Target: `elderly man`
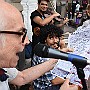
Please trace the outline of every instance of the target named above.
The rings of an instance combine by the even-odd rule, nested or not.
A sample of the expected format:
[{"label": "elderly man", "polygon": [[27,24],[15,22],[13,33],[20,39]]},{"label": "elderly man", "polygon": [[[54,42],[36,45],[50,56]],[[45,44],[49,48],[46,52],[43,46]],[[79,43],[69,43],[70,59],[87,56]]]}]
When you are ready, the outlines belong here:
[{"label": "elderly man", "polygon": [[[26,32],[27,32],[24,26],[23,21],[23,20],[20,13],[16,8],[9,4],[3,1],[1,1],[0,4],[0,45],[1,43],[0,48],[0,68],[9,68],[16,67],[17,63],[19,58],[17,54],[20,52],[22,52],[24,48],[25,44],[29,43],[28,42],[28,38],[26,36]],[[11,80],[9,81],[17,85],[22,85],[31,81],[37,78],[49,70],[52,69],[57,61],[58,60],[54,59],[52,60],[51,60],[42,64],[38,65],[38,66],[27,69],[21,72],[20,72],[16,69],[9,69],[9,74],[11,73],[13,77],[12,82]],[[2,83],[1,85],[0,83],[1,88],[0,86],[0,90],[4,89],[5,85],[5,82],[4,85],[4,87],[2,87],[3,85],[2,85],[3,83],[1,82],[0,82],[1,83]],[[1,69],[0,71],[2,72],[5,71]],[[7,69],[5,69],[7,72],[8,73]],[[3,72],[2,75],[4,74]],[[36,73],[37,71],[37,75]],[[49,67],[46,67],[47,66]]]},{"label": "elderly man", "polygon": [[[28,42],[28,39],[26,35],[27,31],[24,26],[23,21],[23,20],[20,13],[16,8],[11,5],[7,3],[2,0],[0,0],[0,69],[1,67],[0,72],[0,90],[9,90],[8,82],[13,83],[11,84],[19,85],[17,86],[23,85],[34,80],[42,75],[46,72],[53,68],[58,60],[54,59],[52,59],[48,61],[34,67],[29,68],[25,70],[24,70],[21,72],[14,68],[12,67],[16,67],[17,63],[19,58],[17,54],[20,52],[22,52],[25,46],[25,44],[29,43]],[[2,69],[3,68],[5,69]]]}]

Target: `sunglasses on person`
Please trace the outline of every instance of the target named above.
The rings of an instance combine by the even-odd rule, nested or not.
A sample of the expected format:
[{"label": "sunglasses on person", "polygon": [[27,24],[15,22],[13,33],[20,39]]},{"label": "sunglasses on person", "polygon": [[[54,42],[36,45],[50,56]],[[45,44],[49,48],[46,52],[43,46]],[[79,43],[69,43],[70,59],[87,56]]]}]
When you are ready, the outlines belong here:
[{"label": "sunglasses on person", "polygon": [[0,31],[0,33],[11,34],[12,34],[21,35],[19,36],[23,35],[22,39],[22,43],[24,43],[25,37],[26,39],[27,29],[26,28],[22,28],[21,30],[17,32],[15,31]]}]

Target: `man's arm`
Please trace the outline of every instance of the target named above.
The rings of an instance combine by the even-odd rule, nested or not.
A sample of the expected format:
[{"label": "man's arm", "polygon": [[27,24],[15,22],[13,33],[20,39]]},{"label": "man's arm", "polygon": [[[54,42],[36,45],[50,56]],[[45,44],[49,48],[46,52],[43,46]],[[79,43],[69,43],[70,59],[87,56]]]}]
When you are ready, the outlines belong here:
[{"label": "man's arm", "polygon": [[56,85],[64,83],[65,80],[59,77],[54,78],[52,81],[51,81],[53,85]]},{"label": "man's arm", "polygon": [[58,24],[55,26],[60,27],[61,27],[65,25],[69,20],[67,17],[63,22],[63,23]]},{"label": "man's arm", "polygon": [[24,70],[20,72],[19,70],[18,74],[15,79],[13,79],[10,83],[20,86],[30,82],[38,78],[46,72],[50,70],[54,67],[58,60],[56,59],[51,59],[43,63],[30,68]]},{"label": "man's arm", "polygon": [[54,18],[60,15],[59,13],[55,13],[51,15],[50,16],[45,18],[46,19],[43,19],[38,16],[36,16],[33,20],[34,22],[42,26],[46,25],[47,24]]}]

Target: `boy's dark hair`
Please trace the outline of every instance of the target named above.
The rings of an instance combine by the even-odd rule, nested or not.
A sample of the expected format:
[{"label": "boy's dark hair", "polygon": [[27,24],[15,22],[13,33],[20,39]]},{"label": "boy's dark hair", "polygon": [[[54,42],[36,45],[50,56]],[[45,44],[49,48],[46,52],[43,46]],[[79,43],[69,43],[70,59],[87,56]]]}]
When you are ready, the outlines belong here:
[{"label": "boy's dark hair", "polygon": [[42,27],[40,31],[41,31],[40,34],[40,43],[46,44],[45,43],[45,41],[49,35],[49,37],[54,37],[55,36],[60,38],[62,36],[63,32],[63,30],[58,27],[54,25],[47,25],[43,27]]},{"label": "boy's dark hair", "polygon": [[49,0],[38,0],[38,4],[42,3],[41,2],[41,1],[45,1],[49,2]]}]

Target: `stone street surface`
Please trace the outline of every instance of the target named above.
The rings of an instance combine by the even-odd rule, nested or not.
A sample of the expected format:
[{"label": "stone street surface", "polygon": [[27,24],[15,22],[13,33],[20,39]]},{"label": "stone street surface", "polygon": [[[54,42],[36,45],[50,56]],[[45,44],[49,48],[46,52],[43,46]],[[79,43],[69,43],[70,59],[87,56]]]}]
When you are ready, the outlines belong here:
[{"label": "stone street surface", "polygon": [[[64,30],[65,34],[66,32],[70,32],[71,33],[75,31],[77,29],[67,26],[68,25],[64,26]],[[90,77],[89,80],[88,79],[87,84],[88,90],[90,90]],[[66,37],[67,37],[67,36],[66,35]]]},{"label": "stone street surface", "polygon": [[64,32],[70,32],[71,33],[75,31],[76,29],[71,27],[67,25],[65,25],[64,28]]}]

